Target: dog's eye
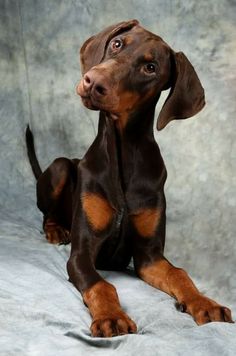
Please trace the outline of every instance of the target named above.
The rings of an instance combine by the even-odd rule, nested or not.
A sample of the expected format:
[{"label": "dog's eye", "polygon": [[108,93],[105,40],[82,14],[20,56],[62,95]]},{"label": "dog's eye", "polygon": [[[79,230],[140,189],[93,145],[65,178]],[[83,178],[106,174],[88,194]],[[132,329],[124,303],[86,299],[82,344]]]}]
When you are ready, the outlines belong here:
[{"label": "dog's eye", "polygon": [[150,74],[155,73],[156,69],[156,65],[153,63],[147,63],[146,65],[145,63],[144,69],[146,73]]},{"label": "dog's eye", "polygon": [[114,51],[119,50],[121,48],[123,44],[121,40],[119,39],[117,39],[111,42],[111,49]]}]

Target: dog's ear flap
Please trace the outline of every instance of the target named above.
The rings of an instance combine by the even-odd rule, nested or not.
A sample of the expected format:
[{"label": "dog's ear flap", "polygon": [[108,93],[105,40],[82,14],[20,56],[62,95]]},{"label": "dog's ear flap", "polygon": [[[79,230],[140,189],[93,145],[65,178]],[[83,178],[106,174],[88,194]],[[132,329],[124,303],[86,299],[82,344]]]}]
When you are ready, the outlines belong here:
[{"label": "dog's ear flap", "polygon": [[174,64],[173,79],[170,92],[159,114],[157,122],[157,129],[160,130],[164,128],[171,120],[178,119],[184,119],[189,118],[193,116],[199,112],[205,105],[205,101],[204,90],[196,73],[193,67],[183,52],[173,53],[173,60]]},{"label": "dog's ear flap", "polygon": [[136,20],[129,20],[131,21],[123,22],[119,23],[106,28],[106,29],[94,36],[93,36],[86,41],[81,48],[80,53],[80,59],[81,63],[82,75],[84,75],[89,69],[98,64],[102,61],[107,45],[111,39],[120,34],[131,29],[140,23]]}]

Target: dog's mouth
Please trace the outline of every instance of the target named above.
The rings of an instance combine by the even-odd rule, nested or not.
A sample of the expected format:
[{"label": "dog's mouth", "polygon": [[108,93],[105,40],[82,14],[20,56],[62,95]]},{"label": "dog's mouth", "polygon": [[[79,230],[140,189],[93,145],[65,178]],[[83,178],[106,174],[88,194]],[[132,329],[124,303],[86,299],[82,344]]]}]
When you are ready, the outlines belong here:
[{"label": "dog's mouth", "polygon": [[101,110],[101,109],[98,103],[97,103],[93,100],[91,96],[87,95],[85,96],[81,96],[81,100],[82,100],[84,106],[89,109],[92,110]]},{"label": "dog's mouth", "polygon": [[117,119],[119,115],[117,114],[115,109],[116,105],[115,104],[117,101],[109,95],[107,95],[103,97],[99,97],[99,98],[95,95],[94,94],[92,90],[87,90],[85,89],[83,84],[83,80],[82,79],[78,85],[77,84],[76,91],[79,96],[80,96],[84,106],[89,109],[92,110],[100,110],[109,113],[109,116],[113,118],[113,119]]},{"label": "dog's mouth", "polygon": [[77,84],[76,91],[79,96],[80,96],[85,107],[92,110],[100,110],[99,102],[98,104],[96,101],[92,96],[93,95],[89,92],[85,90],[82,82],[82,79],[78,85]]}]

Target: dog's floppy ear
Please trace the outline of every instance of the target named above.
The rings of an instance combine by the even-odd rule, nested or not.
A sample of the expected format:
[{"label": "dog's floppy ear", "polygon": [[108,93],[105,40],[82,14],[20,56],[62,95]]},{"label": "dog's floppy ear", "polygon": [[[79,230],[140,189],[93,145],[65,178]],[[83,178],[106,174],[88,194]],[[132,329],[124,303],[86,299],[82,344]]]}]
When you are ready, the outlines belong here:
[{"label": "dog's floppy ear", "polygon": [[123,22],[119,23],[106,28],[106,29],[94,36],[93,36],[86,41],[81,48],[80,53],[80,59],[81,63],[82,75],[84,75],[89,69],[98,64],[102,61],[106,47],[109,41],[116,36],[122,33],[131,29],[140,23],[136,20],[129,20],[131,21]]},{"label": "dog's floppy ear", "polygon": [[157,122],[157,129],[160,130],[164,128],[171,120],[178,119],[184,119],[189,118],[193,116],[199,112],[205,105],[205,101],[204,90],[196,73],[193,67],[183,52],[173,53],[173,59],[174,65],[173,78],[170,92],[159,114]]}]

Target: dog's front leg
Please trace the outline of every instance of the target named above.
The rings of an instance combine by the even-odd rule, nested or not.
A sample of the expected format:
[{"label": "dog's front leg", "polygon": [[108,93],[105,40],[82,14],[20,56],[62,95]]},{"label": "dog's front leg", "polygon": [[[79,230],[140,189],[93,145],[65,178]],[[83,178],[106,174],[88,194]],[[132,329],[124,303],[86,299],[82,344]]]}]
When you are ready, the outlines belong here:
[{"label": "dog's front leg", "polygon": [[91,332],[93,336],[108,337],[136,332],[136,326],[135,324],[122,309],[119,300],[115,287],[103,279],[97,272],[88,254],[84,249],[83,253],[75,252],[71,255],[67,265],[70,280],[79,291],[81,292],[84,302],[88,308],[92,317]]},{"label": "dog's front leg", "polygon": [[[68,262],[68,272],[70,277],[70,281],[74,284],[81,293],[85,304],[89,309],[92,318],[91,331],[92,335],[98,337],[108,337],[136,332],[136,326],[135,324],[122,309],[119,300],[115,287],[103,279],[87,261],[83,258],[84,261],[87,267],[84,269],[79,261],[82,256],[76,254],[70,258]],[[92,279],[98,282],[89,283]],[[88,275],[88,269],[90,270]]]},{"label": "dog's front leg", "polygon": [[149,284],[167,293],[176,299],[179,305],[180,310],[188,313],[192,315],[196,323],[200,325],[212,321],[219,321],[232,322],[231,310],[219,304],[200,293],[186,272],[182,269],[173,266],[162,254],[164,242],[165,226],[165,213],[164,208],[141,209],[131,217],[137,232],[136,238],[134,240],[135,249],[134,256],[134,263],[136,271],[139,277]]},{"label": "dog's front leg", "polygon": [[[108,215],[108,206],[105,201],[101,202],[101,197],[96,197],[96,202],[94,197],[89,202],[89,206],[87,206],[88,201],[82,204],[82,208],[78,213],[74,215],[71,234],[72,246],[71,255],[67,265],[67,268],[70,280],[82,295],[84,302],[88,308],[92,317],[91,332],[93,336],[108,337],[136,332],[136,325],[122,309],[119,300],[115,287],[103,279],[98,273],[95,268],[95,261],[98,250],[104,238],[101,230],[97,236],[95,230],[106,226],[108,221],[103,217]],[[96,216],[93,214],[96,210]],[[88,219],[90,223],[88,226]]]},{"label": "dog's front leg", "polygon": [[139,267],[138,270],[139,277],[151,285],[169,294],[177,300],[179,308],[182,312],[186,312],[192,315],[197,324],[201,325],[211,321],[219,321],[232,322],[231,312],[230,309],[220,305],[213,300],[201,294],[188,275],[183,269],[175,267],[163,257],[159,257],[152,262]]}]

